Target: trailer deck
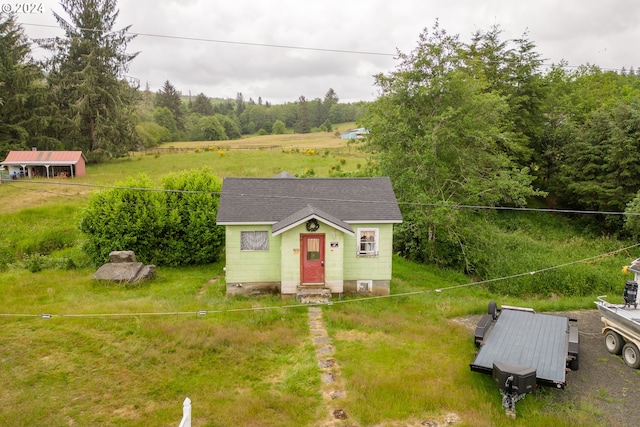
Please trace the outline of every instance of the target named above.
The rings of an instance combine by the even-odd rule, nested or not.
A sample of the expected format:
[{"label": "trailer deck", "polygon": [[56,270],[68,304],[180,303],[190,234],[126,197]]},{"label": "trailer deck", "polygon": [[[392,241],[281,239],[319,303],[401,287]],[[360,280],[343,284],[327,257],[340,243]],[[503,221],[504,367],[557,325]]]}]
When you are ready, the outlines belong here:
[{"label": "trailer deck", "polygon": [[493,374],[496,363],[513,365],[519,367],[535,369],[536,384],[561,388],[566,385],[566,370],[568,365],[577,370],[578,364],[578,335],[577,326],[570,324],[570,319],[562,316],[535,313],[534,310],[503,306],[499,315],[486,314],[479,324],[480,332],[476,331],[476,342],[480,347],[476,358],[470,365],[472,371]]}]

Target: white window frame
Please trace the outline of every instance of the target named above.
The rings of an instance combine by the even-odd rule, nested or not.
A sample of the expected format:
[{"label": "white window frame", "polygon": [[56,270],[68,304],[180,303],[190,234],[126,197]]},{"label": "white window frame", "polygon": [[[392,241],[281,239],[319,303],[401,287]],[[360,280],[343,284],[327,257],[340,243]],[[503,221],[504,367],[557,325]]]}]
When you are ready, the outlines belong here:
[{"label": "white window frame", "polygon": [[[356,249],[358,257],[367,257],[378,256],[379,252],[379,238],[380,234],[378,228],[358,228],[356,236]],[[373,242],[369,241],[363,242],[361,241],[363,232],[368,234],[372,232],[374,238]],[[370,248],[370,249],[363,248],[361,243],[366,243],[366,246]]]},{"label": "white window frame", "polygon": [[[269,240],[268,231],[260,230],[253,230],[251,231],[240,231],[240,249],[242,252],[259,251],[269,251]],[[259,239],[255,236],[259,233],[265,235]],[[246,243],[251,247],[244,247]],[[254,237],[248,237],[249,233]],[[263,242],[264,246],[258,246]]]},{"label": "white window frame", "polygon": [[357,287],[356,292],[359,293],[371,293],[373,289],[373,280],[357,280]]}]

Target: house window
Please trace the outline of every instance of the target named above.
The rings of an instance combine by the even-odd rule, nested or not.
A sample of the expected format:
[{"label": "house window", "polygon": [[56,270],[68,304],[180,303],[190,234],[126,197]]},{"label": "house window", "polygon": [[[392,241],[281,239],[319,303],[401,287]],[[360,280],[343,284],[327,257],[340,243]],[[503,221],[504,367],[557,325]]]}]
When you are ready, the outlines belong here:
[{"label": "house window", "polygon": [[269,250],[269,246],[268,231],[241,231],[241,251],[265,251]]},{"label": "house window", "polygon": [[358,230],[357,235],[358,255],[365,256],[378,256],[378,229],[370,228],[363,228]]}]

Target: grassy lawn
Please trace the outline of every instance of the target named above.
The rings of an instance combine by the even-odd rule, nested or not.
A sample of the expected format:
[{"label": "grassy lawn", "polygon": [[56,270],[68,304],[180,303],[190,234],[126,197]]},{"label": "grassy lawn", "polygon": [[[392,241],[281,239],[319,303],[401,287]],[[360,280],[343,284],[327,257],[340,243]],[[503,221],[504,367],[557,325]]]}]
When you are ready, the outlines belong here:
[{"label": "grassy lawn", "polygon": [[[193,401],[193,426],[319,426],[326,419],[327,409],[321,395],[321,377],[307,322],[307,308],[278,298],[225,298],[224,263],[186,268],[158,268],[156,279],[134,288],[94,282],[91,269],[46,269],[32,273],[17,263],[0,272],[0,385],[0,426],[143,426],[178,425],[185,396]],[[509,283],[488,287],[473,286],[446,289],[468,283],[468,277],[394,257],[392,294],[415,294],[381,299],[343,299],[323,308],[324,318],[346,386],[345,409],[351,418],[335,425],[382,426],[420,425],[424,419],[441,419],[449,413],[457,414],[460,426],[543,426],[605,425],[589,411],[553,404],[564,391],[542,389],[518,403],[518,420],[506,419],[498,390],[490,377],[469,371],[476,351],[469,328],[451,319],[485,312],[488,301],[532,307],[539,311],[592,308],[593,294],[569,299],[519,299],[508,296]],[[0,220],[5,226],[0,237],[0,258],[5,250],[80,256],[78,247],[67,248],[80,240],[76,217],[98,185],[108,186],[142,172],[158,183],[168,172],[209,166],[219,176],[272,176],[284,170],[297,175],[313,169],[316,176],[328,176],[332,167],[351,172],[366,166],[365,156],[354,147],[334,145],[335,135],[312,134],[305,141],[291,142],[300,135],[278,136],[283,149],[191,150],[176,154],[142,155],[88,167],[87,177],[43,182],[4,183],[0,188]],[[548,246],[561,248],[568,261],[607,251],[612,242],[596,241],[587,244],[577,237],[551,231],[537,237]],[[624,254],[604,260],[609,271],[627,263]],[[271,136],[237,142],[257,146],[276,145]],[[535,268],[549,264],[526,260]]]},{"label": "grassy lawn", "polygon": [[[28,273],[23,270],[6,272],[2,277],[1,307],[10,307],[12,311],[36,316],[4,316],[0,318],[2,334],[0,382],[5,385],[1,398],[0,425],[15,426],[55,425],[177,425],[181,417],[183,399],[188,396],[193,401],[195,425],[310,425],[319,409],[320,397],[317,391],[319,380],[313,350],[308,335],[305,309],[278,309],[250,311],[251,307],[282,304],[280,300],[258,301],[228,301],[223,297],[224,289],[220,279],[221,265],[188,269],[161,269],[157,279],[141,288],[127,289],[96,284],[90,278],[90,271]],[[204,316],[196,316],[198,310],[221,311]],[[50,319],[42,319],[41,313],[52,314]]]},{"label": "grassy lawn", "polygon": [[[22,426],[45,425],[104,425],[123,426],[178,425],[185,396],[192,399],[194,426],[313,426],[325,419],[326,409],[319,392],[320,374],[308,329],[306,308],[275,298],[225,299],[222,264],[188,268],[160,268],[157,279],[133,289],[93,282],[89,270],[31,272],[13,268],[0,275],[0,322],[2,334],[0,382],[6,385],[0,396],[0,425]],[[574,409],[546,407],[564,391],[544,389],[519,403],[517,421],[506,419],[497,390],[490,377],[468,370],[475,352],[470,329],[450,319],[482,311],[494,296],[478,286],[435,293],[430,290],[467,282],[465,277],[417,265],[395,258],[393,293],[422,292],[411,296],[366,300],[342,300],[324,308],[324,316],[346,384],[345,407],[355,425],[419,425],[420,419],[438,419],[451,412],[459,415],[463,426],[542,425],[598,425],[597,421]],[[508,300],[503,303],[531,305],[531,301]]]}]

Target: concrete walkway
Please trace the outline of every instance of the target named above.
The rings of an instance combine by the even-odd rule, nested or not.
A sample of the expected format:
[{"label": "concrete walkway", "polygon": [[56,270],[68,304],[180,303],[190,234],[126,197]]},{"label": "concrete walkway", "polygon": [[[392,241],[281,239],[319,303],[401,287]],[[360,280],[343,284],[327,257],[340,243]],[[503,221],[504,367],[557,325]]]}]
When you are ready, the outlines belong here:
[{"label": "concrete walkway", "polygon": [[322,307],[318,306],[310,306],[308,313],[308,321],[312,340],[315,347],[315,351],[321,373],[322,384],[321,389],[322,396],[329,411],[327,422],[322,426],[335,426],[344,425],[344,420],[348,420],[348,416],[343,406],[345,394],[345,389],[343,380],[341,376],[339,367],[334,358],[334,354],[335,350],[325,328],[322,316]]}]

